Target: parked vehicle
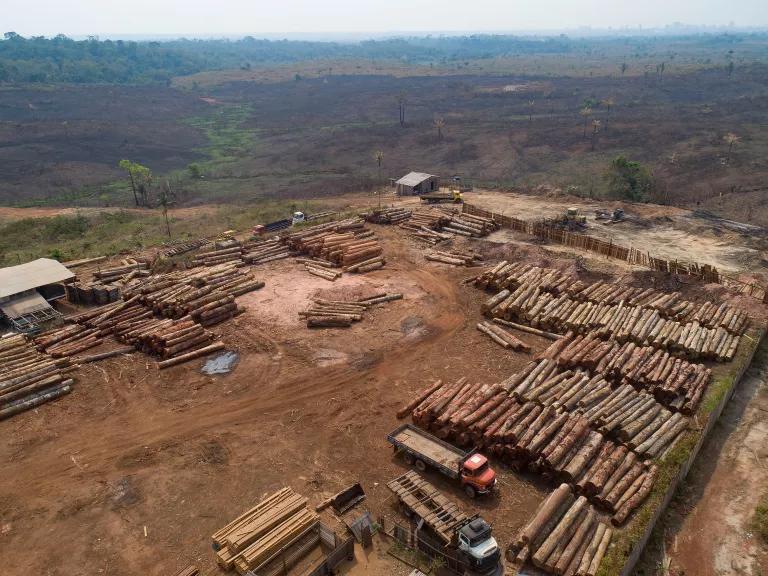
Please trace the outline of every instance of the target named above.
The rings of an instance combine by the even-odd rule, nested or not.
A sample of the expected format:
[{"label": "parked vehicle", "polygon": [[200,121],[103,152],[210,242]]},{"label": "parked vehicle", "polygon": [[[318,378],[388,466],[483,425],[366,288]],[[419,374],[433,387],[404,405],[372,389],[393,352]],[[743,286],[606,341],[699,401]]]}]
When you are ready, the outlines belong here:
[{"label": "parked vehicle", "polygon": [[411,471],[386,484],[388,488],[397,496],[406,515],[418,521],[429,529],[445,547],[457,550],[461,559],[468,567],[466,574],[487,576],[503,574],[500,549],[493,535],[491,525],[478,515],[467,515],[453,502],[415,472]]},{"label": "parked vehicle", "polygon": [[394,446],[396,452],[402,453],[405,461],[421,472],[425,471],[428,466],[434,468],[450,478],[460,481],[466,494],[472,498],[479,494],[491,493],[496,484],[496,475],[487,458],[475,450],[465,451],[428,433],[411,424],[403,424],[387,436],[387,440]]}]

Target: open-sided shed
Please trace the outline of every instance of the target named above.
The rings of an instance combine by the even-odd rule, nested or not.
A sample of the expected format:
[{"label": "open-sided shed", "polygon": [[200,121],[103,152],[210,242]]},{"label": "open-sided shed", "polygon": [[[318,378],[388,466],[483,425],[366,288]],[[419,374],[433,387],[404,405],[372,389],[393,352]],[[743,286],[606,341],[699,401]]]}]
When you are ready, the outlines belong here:
[{"label": "open-sided shed", "polygon": [[439,190],[439,177],[431,174],[416,172],[411,172],[395,182],[397,194],[401,196],[412,195],[417,195],[432,192]]}]

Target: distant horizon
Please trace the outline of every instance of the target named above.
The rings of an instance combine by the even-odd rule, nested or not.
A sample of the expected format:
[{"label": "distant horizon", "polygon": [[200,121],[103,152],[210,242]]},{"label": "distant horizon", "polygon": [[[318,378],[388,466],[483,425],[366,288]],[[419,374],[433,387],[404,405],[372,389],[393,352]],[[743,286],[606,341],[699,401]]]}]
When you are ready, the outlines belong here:
[{"label": "distant horizon", "polygon": [[433,33],[444,35],[493,34],[549,35],[562,33],[593,34],[597,31],[622,34],[662,33],[671,29],[697,31],[768,29],[768,4],[763,0],[734,0],[727,4],[714,0],[644,0],[642,7],[628,0],[540,0],[536,2],[517,0],[474,0],[470,6],[462,0],[391,0],[385,4],[361,0],[280,0],[224,0],[214,3],[179,0],[133,0],[129,4],[99,0],[4,0],[2,31],[13,31],[23,36],[54,36],[61,33],[71,37],[97,36],[112,39],[124,37],[155,38],[203,38],[257,36],[264,38],[373,38]]},{"label": "distant horizon", "polygon": [[26,34],[13,30],[2,31],[16,33],[25,38],[41,37],[52,38],[60,34],[74,40],[84,40],[95,37],[99,40],[148,41],[169,41],[185,39],[194,40],[238,40],[249,37],[259,40],[288,41],[355,42],[370,40],[383,40],[403,38],[490,36],[555,37],[563,35],[574,37],[639,37],[657,35],[668,35],[711,34],[727,32],[740,33],[768,33],[768,25],[740,26],[733,23],[704,25],[675,22],[657,27],[630,26],[618,27],[597,27],[585,26],[557,29],[439,30],[345,31],[221,32],[191,33],[177,32],[143,33],[97,32],[85,34],[68,34],[61,32],[53,34]]}]

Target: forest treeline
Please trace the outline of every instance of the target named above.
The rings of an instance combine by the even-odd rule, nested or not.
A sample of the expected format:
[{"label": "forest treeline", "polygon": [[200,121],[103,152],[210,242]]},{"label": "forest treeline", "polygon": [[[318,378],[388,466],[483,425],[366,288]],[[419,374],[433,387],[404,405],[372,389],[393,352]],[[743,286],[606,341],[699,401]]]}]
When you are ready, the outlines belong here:
[{"label": "forest treeline", "polygon": [[228,69],[320,59],[358,58],[392,60],[415,64],[437,64],[468,60],[508,57],[523,55],[570,54],[597,55],[616,51],[637,56],[658,50],[663,46],[710,48],[724,52],[744,42],[761,45],[768,43],[768,34],[715,34],[657,38],[641,37],[572,38],[567,36],[529,37],[503,35],[433,36],[360,41],[351,43],[285,40],[266,40],[247,37],[237,40],[207,40],[179,39],[167,41],[135,41],[87,39],[75,40],[62,35],[51,38],[41,37],[26,38],[8,31],[0,42],[0,82],[53,83],[103,83],[120,84],[169,82],[173,77],[211,70]]}]

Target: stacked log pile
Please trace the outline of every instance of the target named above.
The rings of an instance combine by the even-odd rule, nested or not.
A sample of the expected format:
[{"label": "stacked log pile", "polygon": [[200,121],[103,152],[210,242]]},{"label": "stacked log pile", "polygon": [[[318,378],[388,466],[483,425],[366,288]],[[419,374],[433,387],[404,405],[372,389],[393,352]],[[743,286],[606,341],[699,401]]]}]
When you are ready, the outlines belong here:
[{"label": "stacked log pile", "polygon": [[113,333],[121,328],[134,322],[151,318],[153,314],[138,301],[138,297],[134,297],[128,300],[93,309],[67,318],[70,321],[98,331],[98,336],[103,337]]},{"label": "stacked log pile", "polygon": [[440,262],[458,266],[475,266],[478,262],[482,261],[482,257],[478,254],[455,251],[445,252],[447,251],[435,251],[424,255],[427,260]]},{"label": "stacked log pile", "polygon": [[553,360],[546,359],[539,362],[531,362],[511,380],[516,386],[509,391],[511,397],[583,416],[592,429],[642,455],[657,457],[674,444],[688,426],[688,419],[663,407],[652,395],[638,391],[629,384],[624,384],[614,389],[601,373],[592,377],[588,372],[580,370],[561,370]]},{"label": "stacked log pile", "polygon": [[410,219],[399,224],[400,227],[410,232],[410,236],[433,245],[453,238],[454,234],[442,233],[438,231],[448,222],[448,217],[444,212],[434,210],[428,212],[418,211],[413,213]]},{"label": "stacked log pile", "polygon": [[365,221],[358,218],[314,226],[299,232],[287,235],[283,239],[290,249],[300,253],[323,259],[337,266],[342,266],[348,269],[356,265],[355,271],[364,272],[379,268],[385,264],[382,256],[383,248],[371,230],[365,229]]},{"label": "stacked log pile", "polygon": [[381,224],[396,224],[410,219],[413,211],[403,208],[392,207],[390,208],[381,208],[372,210],[364,215],[365,220],[372,223]]},{"label": "stacked log pile", "polygon": [[290,251],[285,245],[281,243],[279,237],[275,236],[273,238],[247,246],[242,258],[244,262],[253,265],[258,265],[277,260],[288,258],[290,255]]},{"label": "stacked log pile", "polygon": [[119,341],[133,346],[136,350],[165,359],[177,357],[199,349],[207,348],[214,339],[214,335],[198,324],[190,316],[179,319],[158,319],[154,318],[136,322],[130,325],[122,327],[115,335]]},{"label": "stacked log pile", "polygon": [[7,418],[60,397],[70,392],[73,382],[64,372],[70,365],[69,360],[63,359],[56,360],[42,353],[23,335],[14,335],[0,338],[0,420]]},{"label": "stacked log pile", "polygon": [[46,332],[37,336],[34,341],[38,349],[55,358],[71,357],[83,351],[100,345],[103,341],[102,337],[98,328],[89,328],[85,326],[77,324],[72,324]]},{"label": "stacked log pile", "polygon": [[307,499],[297,494],[289,488],[283,488],[265,499],[215,533],[212,538],[218,564],[225,570],[235,569],[240,575],[256,569],[270,559],[278,551],[292,544],[318,523],[318,516],[307,507]]},{"label": "stacked log pile", "polygon": [[510,348],[516,351],[530,352],[531,347],[506,330],[497,325],[486,322],[481,322],[476,325],[477,329],[486,335],[505,349]]},{"label": "stacked log pile", "polygon": [[120,266],[109,268],[102,268],[93,273],[93,277],[98,280],[103,284],[109,284],[118,281],[128,281],[136,277],[144,277],[150,275],[149,264],[145,261],[141,261],[133,260],[132,262],[126,261]]},{"label": "stacked log pile", "polygon": [[580,310],[591,309],[609,310],[621,306],[623,310],[641,309],[645,313],[649,310],[657,311],[657,318],[677,321],[680,325],[695,324],[714,330],[719,328],[735,336],[743,334],[749,323],[748,314],[725,303],[718,305],[708,302],[700,305],[682,299],[679,292],[664,293],[652,288],[645,289],[608,282],[585,283],[555,269],[540,268],[529,264],[502,262],[475,278],[475,285],[480,288],[500,291],[506,289],[512,292],[523,286],[528,287],[539,283],[539,291],[557,295],[566,294],[568,303],[575,301],[603,306],[583,306]]},{"label": "stacked log pile", "polygon": [[[636,453],[592,427],[593,422],[580,412],[569,413],[562,405],[540,403],[543,383],[550,386],[557,363],[547,360],[513,376],[498,385],[473,384],[463,378],[452,384],[433,385],[408,404],[414,423],[433,432],[438,437],[450,440],[460,445],[477,446],[497,456],[515,468],[537,471],[548,477],[567,483],[594,503],[623,521],[647,496],[657,473],[650,462],[642,461]],[[672,429],[678,427],[678,414],[671,421],[648,429],[653,431],[646,439],[650,448],[643,453],[657,454],[674,440]],[[600,413],[618,417],[622,412],[605,409]],[[535,396],[538,401],[525,400],[527,394]],[[397,415],[405,415],[408,410],[402,409]],[[595,401],[590,399],[589,407],[596,406]]]},{"label": "stacked log pile", "polygon": [[500,228],[500,225],[491,219],[469,214],[448,215],[448,220],[441,228],[444,232],[470,237],[483,237]]},{"label": "stacked log pile", "polygon": [[197,249],[211,242],[205,238],[200,238],[196,240],[186,241],[181,243],[175,244],[164,251],[162,256],[171,257],[183,254]]},{"label": "stacked log pile", "polygon": [[595,576],[611,541],[612,529],[604,523],[583,496],[576,496],[567,484],[561,484],[548,498],[543,501],[530,521],[520,531],[515,541],[511,543],[507,551],[507,556],[518,568],[529,561],[536,567],[549,573],[561,576]]},{"label": "stacked log pile", "polygon": [[197,253],[192,260],[193,265],[198,266],[214,266],[229,262],[242,262],[243,252],[243,247],[237,242],[235,246],[224,248],[216,248],[202,252]]},{"label": "stacked log pile", "polygon": [[350,327],[352,323],[361,321],[366,310],[374,305],[401,299],[403,294],[396,293],[394,294],[381,294],[371,298],[355,301],[331,300],[315,298],[310,308],[299,312],[299,316],[306,318],[308,328]]},{"label": "stacked log pile", "polygon": [[576,336],[569,332],[562,340],[543,352],[542,357],[554,358],[562,367],[582,367],[616,384],[628,384],[638,389],[643,389],[653,394],[658,401],[674,410],[689,415],[695,411],[711,379],[711,371],[701,364],[694,364],[684,359],[676,358],[667,351],[649,346],[638,346],[632,342],[620,344],[613,340],[604,341],[593,334],[585,336]]}]

